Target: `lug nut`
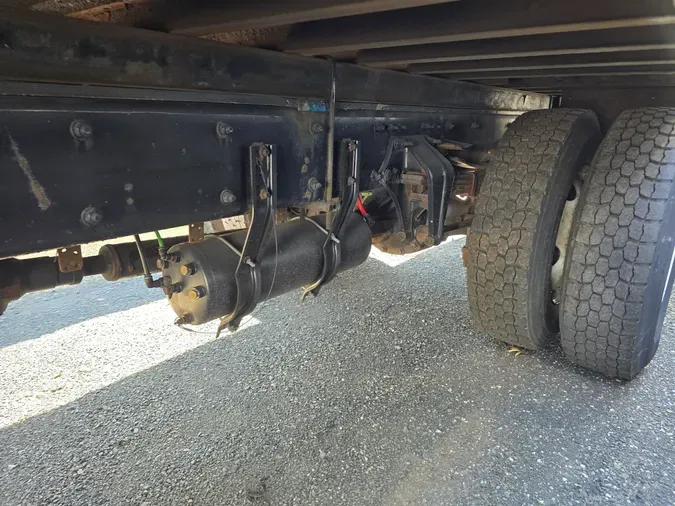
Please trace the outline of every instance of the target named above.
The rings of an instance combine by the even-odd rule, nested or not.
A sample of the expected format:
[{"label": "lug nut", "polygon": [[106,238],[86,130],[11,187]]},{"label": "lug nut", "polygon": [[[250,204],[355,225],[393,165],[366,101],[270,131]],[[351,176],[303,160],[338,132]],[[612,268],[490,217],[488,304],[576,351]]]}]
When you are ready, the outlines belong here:
[{"label": "lug nut", "polygon": [[180,272],[183,276],[187,276],[195,274],[196,270],[196,267],[192,264],[187,264],[180,267]]},{"label": "lug nut", "polygon": [[205,296],[205,291],[203,287],[196,287],[191,289],[188,293],[189,298],[193,300],[199,299]]},{"label": "lug nut", "polygon": [[180,325],[189,324],[194,321],[194,319],[193,315],[189,313],[185,313],[185,314],[179,317],[175,320],[175,325]]}]

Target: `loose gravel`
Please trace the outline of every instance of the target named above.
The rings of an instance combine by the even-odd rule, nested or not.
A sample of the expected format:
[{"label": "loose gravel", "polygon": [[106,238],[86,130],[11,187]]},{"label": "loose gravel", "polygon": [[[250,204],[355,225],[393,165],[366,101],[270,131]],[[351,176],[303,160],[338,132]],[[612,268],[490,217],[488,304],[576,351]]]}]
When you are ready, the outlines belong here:
[{"label": "loose gravel", "polygon": [[632,383],[612,381],[569,365],[558,348],[542,353],[516,354],[472,329],[468,313],[465,276],[458,241],[390,265],[374,258],[355,270],[339,275],[318,297],[301,304],[297,292],[268,302],[241,331],[215,339],[212,325],[189,333],[172,325],[172,313],[158,293],[145,290],[138,279],[111,285],[95,279],[78,286],[34,295],[12,304],[0,324],[0,505],[204,505],[255,504],[350,505],[675,504],[675,343],[675,319],[670,311],[660,349],[653,363]]}]

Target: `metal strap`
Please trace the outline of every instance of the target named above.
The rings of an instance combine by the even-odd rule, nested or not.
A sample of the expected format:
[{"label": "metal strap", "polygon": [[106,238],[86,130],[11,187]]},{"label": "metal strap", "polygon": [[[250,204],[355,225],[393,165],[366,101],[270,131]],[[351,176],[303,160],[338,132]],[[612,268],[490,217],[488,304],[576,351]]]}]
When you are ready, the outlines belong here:
[{"label": "metal strap", "polygon": [[[217,332],[217,337],[225,327],[235,331],[241,322],[242,318],[253,311],[261,298],[262,284],[262,275],[259,255],[261,247],[269,234],[276,207],[276,154],[275,146],[258,143],[253,143],[249,149],[249,191],[252,209],[252,218],[243,248],[239,255],[239,263],[235,272],[235,281],[237,289],[237,298],[235,307],[231,313],[222,317]],[[229,247],[228,241],[221,238]]]},{"label": "metal strap", "polygon": [[[360,158],[359,141],[346,139],[341,141],[340,158],[341,168],[349,169],[347,180],[343,183],[341,203],[339,210],[327,233],[326,239],[323,246],[323,253],[324,259],[322,271],[320,277],[312,284],[303,288],[302,301],[310,293],[318,295],[320,287],[332,279],[337,271],[341,261],[341,254],[340,239],[348,218],[353,211],[358,195],[360,168]],[[345,170],[340,172],[344,174]]]}]

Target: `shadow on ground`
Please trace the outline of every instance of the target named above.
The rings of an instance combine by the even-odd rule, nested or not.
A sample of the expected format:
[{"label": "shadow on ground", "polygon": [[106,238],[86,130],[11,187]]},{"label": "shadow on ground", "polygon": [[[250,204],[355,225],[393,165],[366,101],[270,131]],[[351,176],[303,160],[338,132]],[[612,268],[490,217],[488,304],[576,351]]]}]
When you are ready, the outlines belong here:
[{"label": "shadow on ground", "polygon": [[10,304],[5,314],[0,317],[0,348],[40,337],[65,327],[97,317],[121,311],[162,299],[165,295],[159,290],[150,290],[145,287],[142,278],[127,279],[114,283],[107,282],[100,276],[84,279],[80,285],[60,287],[48,291],[28,294],[19,300]]},{"label": "shadow on ground", "polygon": [[[447,245],[393,268],[373,260],[335,280],[317,299],[300,306],[296,293],[269,302],[257,316],[262,323],[211,343],[88,395],[71,404],[0,431],[0,504],[195,504],[204,505],[253,504],[478,504],[665,503],[672,501],[673,443],[673,348],[669,333],[657,360],[635,383],[621,384],[575,370],[562,359],[558,350],[517,356],[471,329],[458,243]],[[34,301],[33,311],[41,311],[40,302]]]}]

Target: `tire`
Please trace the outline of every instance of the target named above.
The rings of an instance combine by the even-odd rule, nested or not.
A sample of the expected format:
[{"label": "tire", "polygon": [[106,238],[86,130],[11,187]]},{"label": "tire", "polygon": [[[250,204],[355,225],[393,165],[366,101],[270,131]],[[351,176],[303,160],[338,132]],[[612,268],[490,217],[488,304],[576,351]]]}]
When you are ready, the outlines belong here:
[{"label": "tire", "polygon": [[583,188],[572,229],[563,288],[561,311],[562,324],[561,333],[562,345],[568,359],[581,366],[604,374],[613,378],[632,379],[650,362],[658,348],[661,330],[673,283],[673,262],[675,258],[675,108],[625,110],[611,127],[594,160],[589,183]]},{"label": "tire", "polygon": [[480,191],[468,239],[468,298],[473,321],[478,329],[503,342],[530,349],[542,348],[559,332],[557,306],[553,305],[551,294],[551,269],[559,220],[568,194],[581,167],[591,159],[600,140],[599,126],[594,113],[585,110],[553,109],[525,113],[511,125],[495,150]]}]

